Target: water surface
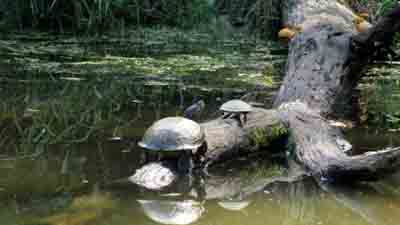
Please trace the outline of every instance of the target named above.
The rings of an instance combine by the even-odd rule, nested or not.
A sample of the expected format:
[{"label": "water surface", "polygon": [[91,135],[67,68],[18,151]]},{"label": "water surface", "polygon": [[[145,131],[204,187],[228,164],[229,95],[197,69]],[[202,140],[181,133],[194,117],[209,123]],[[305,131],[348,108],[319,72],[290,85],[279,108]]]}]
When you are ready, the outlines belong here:
[{"label": "water surface", "polygon": [[[285,58],[285,49],[275,44],[242,40],[222,40],[218,42],[201,42],[182,40],[167,44],[158,40],[146,45],[127,46],[122,40],[113,40],[113,44],[78,40],[62,37],[54,39],[31,37],[28,41],[18,35],[14,37],[4,37],[2,41],[5,48],[0,57],[0,95],[2,99],[0,106],[0,133],[1,137],[0,166],[0,224],[53,225],[83,225],[100,224],[117,225],[174,224],[225,225],[232,224],[333,225],[396,224],[399,219],[400,196],[398,187],[400,180],[396,174],[382,181],[348,186],[321,186],[309,178],[290,184],[282,182],[266,185],[272,177],[285,173],[285,164],[267,155],[257,155],[247,158],[241,158],[211,170],[211,176],[195,176],[193,181],[185,177],[175,186],[160,192],[149,191],[128,182],[126,178],[134,173],[143,162],[143,153],[137,144],[144,132],[155,120],[168,116],[181,115],[186,107],[200,99],[206,102],[205,112],[196,120],[205,121],[219,116],[218,108],[223,102],[233,98],[239,98],[248,92],[256,93],[265,92],[261,96],[256,94],[249,100],[261,102],[267,109],[280,81]],[[374,127],[353,130],[345,133],[359,152],[367,151],[400,144],[398,133],[379,130]],[[367,101],[378,109],[396,110],[399,86],[394,86],[390,101]],[[399,71],[397,67],[376,65],[377,73],[391,69],[390,76],[395,77]],[[367,94],[366,99],[377,99]]]}]

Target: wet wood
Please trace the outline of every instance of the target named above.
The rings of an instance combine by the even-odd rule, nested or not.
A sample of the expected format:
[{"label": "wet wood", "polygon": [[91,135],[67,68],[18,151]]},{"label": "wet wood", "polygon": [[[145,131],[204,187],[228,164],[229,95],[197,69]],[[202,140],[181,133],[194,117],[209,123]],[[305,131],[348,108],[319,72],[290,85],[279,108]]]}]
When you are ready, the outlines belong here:
[{"label": "wet wood", "polygon": [[[353,22],[355,14],[345,6],[335,1],[329,0],[288,0],[283,8],[285,24],[297,27],[301,27],[302,31],[291,40],[286,74],[274,104],[279,110],[275,111],[290,130],[296,146],[296,155],[298,160],[310,173],[316,177],[333,181],[353,181],[377,179],[395,170],[400,166],[400,148],[391,148],[354,156],[347,155],[343,145],[346,141],[339,128],[331,125],[326,118],[333,116],[341,116],[352,110],[349,96],[359,80],[362,69],[377,56],[376,52],[385,47],[390,43],[395,32],[399,30],[400,22],[400,8],[395,9],[373,27],[364,33],[358,33]],[[209,159],[218,158],[218,154],[229,156],[229,153],[234,152],[242,147],[249,147],[241,135],[245,131],[236,125],[225,126],[213,120],[213,129],[206,128],[210,150],[207,154]],[[255,119],[251,123],[257,123],[263,119]],[[246,132],[255,128],[249,125]],[[219,146],[212,144],[215,140]]]},{"label": "wet wood", "polygon": [[241,124],[239,120],[235,119],[224,119],[220,118],[201,124],[205,131],[206,136],[207,150],[204,157],[204,164],[208,166],[219,161],[235,158],[237,156],[251,153],[255,151],[255,144],[252,140],[254,134],[257,130],[265,135],[264,140],[259,140],[267,142],[274,138],[280,138],[276,134],[276,129],[282,128],[283,125],[276,110],[267,110],[260,108],[254,108],[253,112],[250,112],[247,117],[247,121],[245,124]]},{"label": "wet wood", "polygon": [[305,104],[299,102],[297,103],[290,103],[284,104],[280,107],[282,119],[285,120],[290,128],[293,139],[296,145],[296,155],[298,160],[309,170],[311,174],[323,180],[338,181],[344,181],[375,180],[393,172],[400,166],[400,148],[390,148],[383,150],[365,153],[360,155],[350,156],[345,153],[341,144],[344,139],[342,134],[338,128],[332,125],[317,111],[311,109]]},{"label": "wet wood", "polygon": [[350,181],[367,180],[380,178],[399,167],[400,163],[400,148],[390,148],[383,150],[354,156],[350,156],[345,153],[341,145],[345,141],[339,128],[331,126],[326,118],[330,116],[341,116],[352,109],[349,100],[353,89],[361,77],[361,72],[365,65],[376,57],[376,52],[390,44],[393,36],[399,30],[400,20],[400,8],[396,9],[387,16],[383,18],[372,28],[364,33],[357,33],[353,20],[355,16],[353,12],[338,2],[330,0],[288,0],[284,10],[285,14],[286,24],[301,27],[303,31],[291,40],[286,76],[275,101],[274,105],[280,109],[280,116],[290,129],[296,146],[296,157],[307,169],[315,177],[337,181]]},{"label": "wet wood", "polygon": [[322,181],[349,182],[378,179],[396,170],[400,165],[400,148],[390,148],[353,156],[347,155],[345,151],[347,147],[342,143],[347,143],[339,127],[332,125],[327,118],[343,116],[352,111],[349,97],[354,88],[361,77],[361,72],[366,65],[377,57],[377,53],[391,42],[400,25],[400,7],[394,10],[369,30],[364,33],[358,33],[353,22],[355,15],[351,10],[337,1],[331,0],[286,0],[282,10],[285,26],[300,27],[302,31],[290,40],[286,75],[274,102],[274,110],[257,109],[248,115],[248,122],[242,126],[238,120],[221,118],[202,124],[206,134],[207,148],[204,157],[205,167],[219,161],[233,158],[242,153],[247,154],[259,150],[252,140],[252,136],[257,129],[264,129],[266,138],[276,135],[273,128],[284,124],[290,131],[295,147],[296,160],[304,167],[307,173]]}]

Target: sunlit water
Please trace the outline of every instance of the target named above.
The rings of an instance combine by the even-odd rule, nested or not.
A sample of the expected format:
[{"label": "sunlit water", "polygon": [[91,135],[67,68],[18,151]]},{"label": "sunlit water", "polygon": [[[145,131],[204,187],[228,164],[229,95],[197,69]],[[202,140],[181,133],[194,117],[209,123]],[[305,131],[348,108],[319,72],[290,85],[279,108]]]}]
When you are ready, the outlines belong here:
[{"label": "sunlit water", "polygon": [[[205,112],[196,120],[203,121],[219,116],[218,107],[225,101],[243,96],[247,91],[266,90],[267,94],[255,100],[269,107],[275,90],[280,81],[279,74],[270,71],[271,64],[278,71],[284,61],[282,55],[271,55],[269,50],[254,44],[239,48],[235,47],[215,47],[206,52],[179,52],[157,55],[119,55],[107,48],[99,52],[90,52],[87,57],[65,57],[65,53],[41,53],[31,58],[9,54],[1,55],[0,82],[1,107],[0,196],[0,224],[9,225],[19,224],[34,225],[103,225],[189,224],[214,225],[256,224],[270,225],[362,225],[366,224],[395,225],[400,221],[400,179],[396,174],[380,182],[346,186],[332,186],[317,184],[309,178],[292,184],[278,183],[266,185],[271,177],[281,173],[283,165],[273,162],[270,158],[261,155],[236,160],[210,171],[210,176],[183,177],[175,186],[163,191],[155,192],[138,187],[127,180],[143,162],[142,151],[136,146],[146,128],[156,120],[168,116],[182,115],[183,109],[201,98],[206,102]],[[386,146],[400,145],[398,133],[378,132],[374,129],[356,129],[346,134],[359,151],[367,151]],[[33,42],[33,50],[44,43]]]}]

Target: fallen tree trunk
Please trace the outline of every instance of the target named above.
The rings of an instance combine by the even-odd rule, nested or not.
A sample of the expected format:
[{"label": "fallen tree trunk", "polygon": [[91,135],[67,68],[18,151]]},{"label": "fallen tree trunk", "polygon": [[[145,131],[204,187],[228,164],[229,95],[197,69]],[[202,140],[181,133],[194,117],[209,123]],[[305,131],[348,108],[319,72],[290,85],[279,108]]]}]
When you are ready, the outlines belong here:
[{"label": "fallen tree trunk", "polygon": [[232,158],[241,153],[249,153],[258,146],[257,139],[261,133],[264,138],[275,137],[283,134],[282,123],[288,128],[295,146],[295,154],[298,161],[313,177],[338,181],[355,181],[377,179],[397,169],[400,165],[400,148],[394,148],[377,151],[354,156],[347,155],[343,143],[347,143],[338,127],[332,126],[326,117],[339,116],[352,109],[349,102],[352,91],[361,77],[361,72],[365,65],[376,57],[378,52],[392,41],[394,34],[400,30],[400,6],[383,18],[373,27],[363,33],[357,33],[353,20],[356,15],[349,9],[337,1],[331,0],[286,0],[282,10],[285,24],[295,27],[301,27],[301,31],[289,42],[289,52],[286,75],[274,102],[275,110],[256,109],[248,115],[248,122],[242,127],[239,121],[232,119],[219,119],[208,122],[202,124],[206,134],[207,149],[204,160],[206,166],[227,158]]},{"label": "fallen tree trunk", "polygon": [[377,52],[391,41],[395,32],[400,30],[400,7],[392,11],[388,16],[383,18],[372,28],[364,33],[357,33],[353,21],[355,15],[348,9],[336,1],[328,0],[324,1],[308,0],[288,0],[286,7],[286,24],[302,27],[302,31],[291,41],[286,76],[275,101],[274,105],[280,109],[282,120],[286,122],[294,138],[297,159],[314,175],[336,180],[366,180],[379,178],[388,172],[395,170],[400,164],[400,148],[395,148],[354,156],[350,156],[343,152],[340,145],[343,138],[339,129],[330,125],[324,117],[343,114],[348,106],[352,90],[360,79],[363,67],[375,57]]},{"label": "fallen tree trunk", "polygon": [[221,118],[201,124],[205,132],[207,147],[204,159],[204,164],[208,166],[214,163],[229,159],[235,158],[235,156],[247,154],[251,153],[263,146],[268,146],[273,141],[288,133],[279,117],[278,111],[274,110],[267,110],[259,108],[254,108],[253,112],[249,113],[246,124],[241,125],[237,119],[223,119]]},{"label": "fallen tree trunk", "polygon": [[[380,21],[372,28],[363,33],[357,33],[354,22],[355,14],[345,6],[336,1],[328,0],[287,0],[283,8],[285,24],[295,27],[301,27],[302,31],[291,40],[286,74],[283,82],[274,104],[278,109],[279,116],[290,130],[296,147],[295,151],[298,161],[306,167],[312,175],[337,180],[365,180],[376,179],[398,168],[400,164],[400,148],[387,149],[355,156],[350,156],[345,153],[342,145],[345,141],[339,128],[332,126],[325,117],[335,115],[342,115],[351,108],[349,102],[352,91],[361,77],[361,72],[365,65],[373,59],[382,48],[388,47],[392,40],[395,33],[400,30],[400,7],[395,9]],[[237,128],[227,132],[228,136],[216,133],[206,139],[212,141],[221,137],[228,140],[242,129]],[[223,152],[229,152],[232,145],[226,145]],[[245,140],[238,138],[239,142]]]}]

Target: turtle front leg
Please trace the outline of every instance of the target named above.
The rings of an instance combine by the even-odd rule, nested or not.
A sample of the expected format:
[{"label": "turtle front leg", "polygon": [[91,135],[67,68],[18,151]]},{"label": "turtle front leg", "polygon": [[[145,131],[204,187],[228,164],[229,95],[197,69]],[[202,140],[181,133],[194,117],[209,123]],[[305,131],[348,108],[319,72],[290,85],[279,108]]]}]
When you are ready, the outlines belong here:
[{"label": "turtle front leg", "polygon": [[157,152],[153,152],[145,151],[144,154],[144,159],[145,163],[153,162],[156,161],[160,161],[159,156],[160,158],[160,154]]},{"label": "turtle front leg", "polygon": [[192,156],[191,151],[184,151],[180,156],[178,160],[177,167],[179,173],[184,174],[191,174],[193,170],[194,166],[194,164]]},{"label": "turtle front leg", "polygon": [[222,116],[223,119],[226,119],[230,117],[231,115],[231,113],[224,112]]},{"label": "turtle front leg", "polygon": [[244,119],[242,119],[242,114],[241,113],[237,113],[236,112],[235,117],[239,122],[239,126],[242,127],[243,127],[244,121]]}]

